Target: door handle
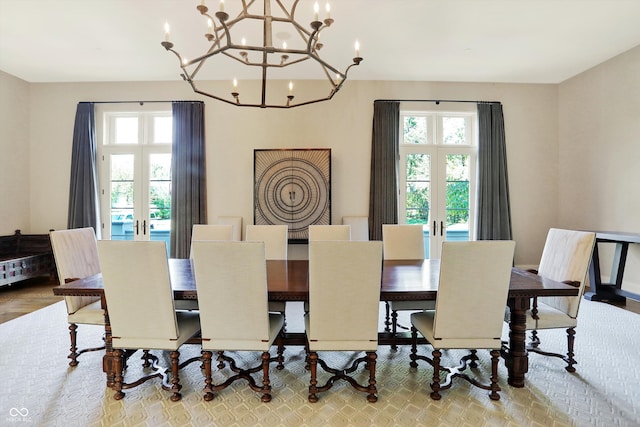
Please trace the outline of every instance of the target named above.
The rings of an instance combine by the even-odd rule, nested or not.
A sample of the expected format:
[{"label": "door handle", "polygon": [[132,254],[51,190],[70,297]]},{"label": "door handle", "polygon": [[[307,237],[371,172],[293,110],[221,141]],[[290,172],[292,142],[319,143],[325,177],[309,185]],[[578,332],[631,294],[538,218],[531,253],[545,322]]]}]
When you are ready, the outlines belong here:
[{"label": "door handle", "polygon": [[444,227],[444,223],[442,220],[440,223],[440,234],[441,238],[443,235]]},{"label": "door handle", "polygon": [[139,233],[139,222],[140,221],[136,220],[135,225],[136,235],[140,234]]},{"label": "door handle", "polygon": [[143,220],[143,235],[146,235],[146,220]]},{"label": "door handle", "polygon": [[435,236],[436,234],[437,227],[436,222],[434,219],[433,224],[433,228],[432,235]]}]

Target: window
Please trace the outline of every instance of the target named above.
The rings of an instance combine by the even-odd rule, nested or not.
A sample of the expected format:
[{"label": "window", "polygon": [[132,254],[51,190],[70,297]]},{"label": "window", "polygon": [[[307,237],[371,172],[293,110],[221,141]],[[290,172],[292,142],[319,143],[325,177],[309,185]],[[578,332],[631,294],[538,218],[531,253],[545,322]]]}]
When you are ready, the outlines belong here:
[{"label": "window", "polygon": [[469,112],[402,112],[401,113],[400,148],[400,172],[399,223],[424,224],[425,248],[426,257],[440,257],[441,242],[445,240],[468,240],[473,234],[473,227],[475,192],[475,172],[477,155],[476,114]]},{"label": "window", "polygon": [[171,216],[171,157],[172,119],[170,106],[165,110],[159,110],[155,104],[153,110],[141,106],[134,111],[112,110],[113,106],[101,108],[101,118],[99,128],[100,189],[102,218],[111,218],[102,224],[104,238],[116,240],[165,240],[169,248]]}]

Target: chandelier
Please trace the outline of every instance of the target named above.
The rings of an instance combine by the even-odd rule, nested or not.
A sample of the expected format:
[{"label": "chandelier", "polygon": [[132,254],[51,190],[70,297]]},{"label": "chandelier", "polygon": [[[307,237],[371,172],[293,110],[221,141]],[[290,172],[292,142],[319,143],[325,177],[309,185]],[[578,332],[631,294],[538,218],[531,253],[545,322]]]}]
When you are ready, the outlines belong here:
[{"label": "chandelier", "polygon": [[[308,13],[310,23],[304,25],[295,20],[299,0],[245,0],[228,2],[227,6],[240,7],[234,19],[225,10],[225,0],[219,1],[219,9],[212,16],[204,0],[195,9],[206,18],[206,40],[203,45],[204,53],[190,60],[176,51],[171,41],[169,24],[165,23],[165,39],[161,44],[166,50],[174,53],[177,57],[182,70],[181,77],[190,84],[194,92],[237,106],[269,108],[290,108],[330,100],[340,89],[346,81],[349,70],[361,62],[359,42],[355,41],[355,54],[350,65],[342,72],[319,56],[323,46],[320,38],[322,31],[331,26],[334,21],[330,16],[330,5],[326,3],[326,17],[321,21],[318,2],[314,4],[313,13]],[[205,79],[196,80],[199,73],[209,70],[219,74],[224,60],[225,70],[229,69],[253,76],[245,81],[241,81],[235,76],[229,76],[229,90],[226,94],[219,86],[214,89]],[[292,80],[286,73],[298,66],[296,76],[326,81],[326,87],[313,87],[304,97],[299,93]],[[274,37],[282,39],[281,45],[275,46]],[[257,13],[258,6],[262,6],[262,13]],[[207,62],[216,58],[215,65]]]}]

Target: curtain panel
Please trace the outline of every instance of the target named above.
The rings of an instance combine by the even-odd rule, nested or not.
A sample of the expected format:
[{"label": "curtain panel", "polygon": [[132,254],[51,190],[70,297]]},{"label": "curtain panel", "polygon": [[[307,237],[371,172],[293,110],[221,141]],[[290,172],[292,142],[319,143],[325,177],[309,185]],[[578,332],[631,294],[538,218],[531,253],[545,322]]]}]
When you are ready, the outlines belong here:
[{"label": "curtain panel", "polygon": [[382,240],[382,224],[394,224],[398,222],[398,182],[400,101],[375,101],[374,106],[372,140],[369,207],[369,220],[370,240]]},{"label": "curtain panel", "polygon": [[170,247],[170,258],[188,258],[193,224],[199,224],[206,223],[207,211],[205,140],[204,119],[204,103],[200,101],[177,101],[172,103],[173,127],[172,154],[171,232]]},{"label": "curtain panel", "polygon": [[77,105],[73,134],[71,166],[67,229],[93,227],[99,239],[101,235],[98,193],[97,164],[97,149],[94,106],[93,102],[82,102]]},{"label": "curtain panel", "polygon": [[478,164],[478,194],[477,217],[477,231],[476,236],[478,240],[512,240],[512,232],[509,190],[507,168],[506,143],[502,105],[498,103],[478,103],[479,141]]}]

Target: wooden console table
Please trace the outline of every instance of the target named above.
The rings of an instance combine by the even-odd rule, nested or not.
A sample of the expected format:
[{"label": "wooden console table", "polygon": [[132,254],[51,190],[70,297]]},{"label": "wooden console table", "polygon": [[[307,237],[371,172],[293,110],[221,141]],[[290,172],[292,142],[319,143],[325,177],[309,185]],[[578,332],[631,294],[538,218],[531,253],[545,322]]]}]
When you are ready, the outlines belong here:
[{"label": "wooden console table", "polygon": [[[594,247],[591,263],[589,268],[590,292],[585,292],[584,297],[589,300],[598,301],[619,301],[623,302],[627,297],[636,300],[640,300],[640,294],[634,293],[621,289],[626,261],[629,244],[632,243],[640,244],[640,233],[608,232],[596,232],[596,243]],[[610,279],[610,283],[602,283],[599,259],[598,242],[607,243],[615,243],[616,246],[612,264]]]}]

